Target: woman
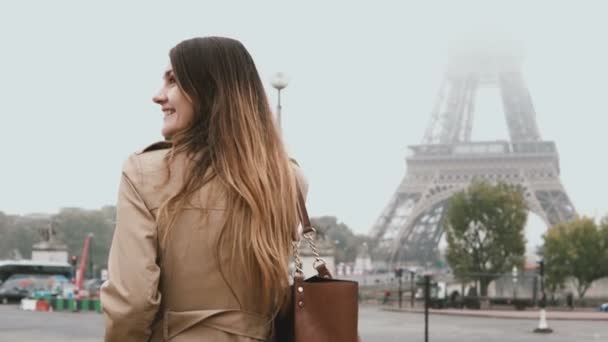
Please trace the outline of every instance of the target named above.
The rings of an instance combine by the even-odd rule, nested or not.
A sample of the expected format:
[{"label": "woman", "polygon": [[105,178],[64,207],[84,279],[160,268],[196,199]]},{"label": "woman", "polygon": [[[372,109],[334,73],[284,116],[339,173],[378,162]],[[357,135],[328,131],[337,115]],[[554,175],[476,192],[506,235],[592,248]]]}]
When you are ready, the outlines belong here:
[{"label": "woman", "polygon": [[286,298],[288,286],[288,262],[293,231],[298,223],[298,191],[306,191],[300,171],[288,158],[253,60],[243,45],[236,40],[217,37],[184,40],[170,51],[170,63],[163,77],[163,86],[153,100],[164,112],[162,133],[166,140],[152,145],[129,158],[124,164],[117,207],[117,223],[109,258],[109,279],[103,286],[101,295],[106,321],[106,341],[256,341],[269,339],[273,317]]}]

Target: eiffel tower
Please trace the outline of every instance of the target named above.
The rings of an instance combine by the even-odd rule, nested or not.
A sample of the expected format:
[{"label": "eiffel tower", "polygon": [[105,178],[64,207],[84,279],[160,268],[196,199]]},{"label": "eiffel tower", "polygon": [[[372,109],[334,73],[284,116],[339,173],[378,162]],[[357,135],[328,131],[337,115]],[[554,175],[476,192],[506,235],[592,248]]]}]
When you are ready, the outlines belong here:
[{"label": "eiffel tower", "polygon": [[[529,210],[539,216],[547,226],[572,219],[577,214],[560,180],[559,156],[554,142],[542,140],[536,121],[533,102],[521,72],[522,56],[521,50],[512,42],[490,42],[480,45],[478,41],[475,47],[463,45],[450,51],[446,72],[429,124],[421,144],[409,147],[412,153],[406,158],[407,173],[401,183],[371,230],[370,235],[376,241],[375,257],[393,264],[402,263],[424,265],[437,259],[439,242],[443,233],[441,222],[450,198],[456,193],[468,187],[473,179],[481,179],[491,182],[503,182],[519,185],[523,188]],[[471,141],[477,90],[486,87],[497,88],[500,93],[510,139],[506,141]]]}]

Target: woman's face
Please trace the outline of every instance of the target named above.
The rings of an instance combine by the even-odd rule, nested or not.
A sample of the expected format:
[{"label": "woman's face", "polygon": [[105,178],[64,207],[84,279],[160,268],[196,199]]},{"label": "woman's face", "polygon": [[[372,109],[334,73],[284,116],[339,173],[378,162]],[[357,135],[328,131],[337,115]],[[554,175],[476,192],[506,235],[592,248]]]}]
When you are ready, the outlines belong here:
[{"label": "woman's face", "polygon": [[175,133],[187,127],[192,120],[194,115],[194,107],[191,101],[178,85],[170,63],[163,75],[163,84],[160,90],[153,98],[153,102],[159,104],[164,115],[163,119],[164,123],[161,132],[166,139],[170,139]]}]

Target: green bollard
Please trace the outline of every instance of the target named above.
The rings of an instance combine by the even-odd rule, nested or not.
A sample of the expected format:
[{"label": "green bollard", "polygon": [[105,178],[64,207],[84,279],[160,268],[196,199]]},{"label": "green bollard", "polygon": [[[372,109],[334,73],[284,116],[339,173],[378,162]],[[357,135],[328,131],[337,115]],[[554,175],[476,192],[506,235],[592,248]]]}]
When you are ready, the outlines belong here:
[{"label": "green bollard", "polygon": [[69,299],[68,300],[68,310],[73,312],[77,312],[78,310],[78,304],[76,300],[77,299],[71,298]]},{"label": "green bollard", "polygon": [[47,300],[50,304],[50,309],[51,307],[52,311],[56,311],[56,307],[57,299],[52,297],[48,298]]},{"label": "green bollard", "polygon": [[80,300],[80,307],[81,311],[89,311],[90,309],[90,300],[88,298],[84,298]]},{"label": "green bollard", "polygon": [[65,300],[62,298],[56,298],[55,301],[55,305],[54,310],[57,311],[63,311],[65,308]]},{"label": "green bollard", "polygon": [[94,299],[93,301],[93,305],[94,311],[100,313],[102,312],[102,308],[100,299]]}]

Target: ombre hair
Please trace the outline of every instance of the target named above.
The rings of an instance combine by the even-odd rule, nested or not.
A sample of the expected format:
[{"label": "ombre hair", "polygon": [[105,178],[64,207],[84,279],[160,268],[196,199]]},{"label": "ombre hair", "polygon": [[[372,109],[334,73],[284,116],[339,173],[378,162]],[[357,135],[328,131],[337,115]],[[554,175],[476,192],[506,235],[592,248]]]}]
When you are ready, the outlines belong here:
[{"label": "ombre hair", "polygon": [[244,46],[237,40],[219,37],[206,37],[185,40],[170,50],[170,62],[178,85],[194,105],[194,116],[189,126],[171,136],[173,147],[166,160],[168,168],[174,156],[184,153],[190,161],[186,170],[184,183],[180,191],[161,206],[158,217],[159,223],[165,227],[161,240],[165,240],[180,213],[200,188],[214,179],[219,181],[225,190],[226,207],[218,243],[218,260],[229,260],[229,265],[220,264],[220,270],[226,280],[225,270],[241,273],[238,278],[246,280],[260,308],[276,309],[285,301],[288,287],[288,262],[291,249],[292,233],[298,223],[297,182],[273,115],[262,83],[253,60]]}]

